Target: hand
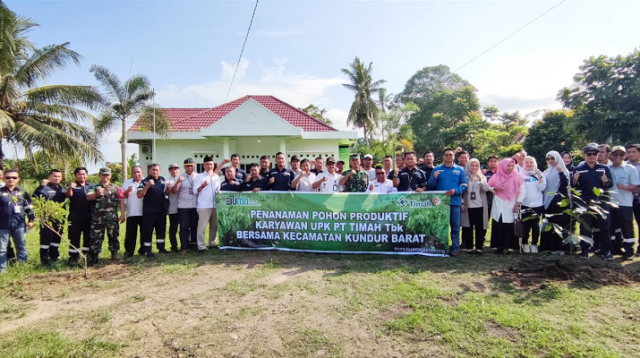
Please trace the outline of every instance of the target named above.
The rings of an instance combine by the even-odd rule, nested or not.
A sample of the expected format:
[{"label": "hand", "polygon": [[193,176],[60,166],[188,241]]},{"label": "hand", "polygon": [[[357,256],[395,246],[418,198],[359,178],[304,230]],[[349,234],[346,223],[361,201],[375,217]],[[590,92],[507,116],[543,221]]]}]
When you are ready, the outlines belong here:
[{"label": "hand", "polygon": [[573,180],[574,184],[578,182],[580,175],[578,171],[575,171],[574,174]]},{"label": "hand", "polygon": [[350,173],[352,175],[356,175],[357,172],[355,170],[351,170]]},{"label": "hand", "polygon": [[230,180],[229,182],[231,185],[235,185],[235,181],[234,180]]},{"label": "hand", "polygon": [[126,219],[125,215],[121,215],[120,218],[120,223],[125,223]]},{"label": "hand", "polygon": [[459,146],[455,149],[455,153],[458,153],[463,151],[463,149]]},{"label": "hand", "polygon": [[100,196],[104,196],[105,190],[105,188],[98,188],[97,190],[97,194]]},{"label": "hand", "polygon": [[621,183],[618,183],[617,186],[618,189],[622,190],[626,190],[626,186]]},{"label": "hand", "polygon": [[173,181],[168,181],[167,185],[169,186],[167,187],[172,187],[174,183]]},{"label": "hand", "polygon": [[260,188],[254,188],[253,191],[255,193],[260,192]]},{"label": "hand", "polygon": [[447,193],[444,193],[448,196],[452,196],[455,195],[456,192],[455,189],[451,189],[445,192]]},{"label": "hand", "polygon": [[556,170],[560,173],[563,171],[561,166],[559,165],[557,165],[556,168]]},{"label": "hand", "polygon": [[326,176],[324,176],[322,180],[324,182],[328,181],[328,177]]},{"label": "hand", "polygon": [[520,210],[520,205],[515,205],[513,211],[513,213],[518,213]]},{"label": "hand", "polygon": [[34,225],[34,223],[32,222],[27,223],[27,227],[26,225],[27,230],[30,230]]},{"label": "hand", "polygon": [[129,186],[123,193],[123,195],[128,196],[132,190],[133,188],[133,186]]},{"label": "hand", "polygon": [[49,182],[49,180],[47,179],[43,179],[41,182],[41,186],[46,186]]},{"label": "hand", "polygon": [[175,183],[175,184],[179,184],[182,180],[183,182],[183,177],[181,176],[180,175]]},{"label": "hand", "polygon": [[420,193],[424,191],[422,188],[418,188],[414,191],[417,193]]},{"label": "hand", "polygon": [[485,175],[486,175],[487,169],[482,169],[482,174]]},{"label": "hand", "polygon": [[206,178],[201,186],[203,188],[204,188],[209,185],[209,180],[207,179]]},{"label": "hand", "polygon": [[500,192],[502,189],[503,188],[498,187],[494,187],[493,189],[494,193]]},{"label": "hand", "polygon": [[440,174],[440,171],[434,171],[433,174],[434,179],[437,179]]},{"label": "hand", "polygon": [[369,190],[372,191],[373,191],[374,187],[374,184],[370,184]]},{"label": "hand", "polygon": [[536,169],[536,174],[540,180],[542,177],[542,172],[538,169]]},{"label": "hand", "polygon": [[607,174],[603,172],[603,175],[601,176],[601,180],[603,183],[607,183],[609,181],[606,175]]},{"label": "hand", "polygon": [[397,178],[399,173],[399,169],[396,168],[394,171],[394,177],[395,177]]},{"label": "hand", "polygon": [[269,180],[269,184],[273,184],[275,182],[275,178],[273,177],[272,176]]},{"label": "hand", "polygon": [[465,212],[467,208],[466,208],[465,204],[464,206],[462,203],[460,208],[462,212]]},{"label": "hand", "polygon": [[73,183],[70,183],[69,187],[72,189],[76,188],[77,186],[76,182],[71,182]]},{"label": "hand", "polygon": [[226,158],[224,159],[223,159],[220,165],[221,165],[221,166],[230,162],[230,160]]},{"label": "hand", "polygon": [[147,184],[147,187],[153,186],[155,183],[156,182],[152,179],[150,179]]}]

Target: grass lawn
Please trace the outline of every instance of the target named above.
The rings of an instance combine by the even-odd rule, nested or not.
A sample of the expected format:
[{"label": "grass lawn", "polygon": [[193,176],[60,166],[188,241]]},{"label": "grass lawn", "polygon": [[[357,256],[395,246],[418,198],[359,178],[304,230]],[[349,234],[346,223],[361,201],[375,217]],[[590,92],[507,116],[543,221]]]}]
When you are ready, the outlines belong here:
[{"label": "grass lawn", "polygon": [[[444,258],[301,254],[272,252],[242,252],[211,250],[204,254],[162,255],[150,261],[140,257],[111,262],[105,241],[102,266],[89,269],[89,279],[83,278],[81,269],[66,266],[68,243],[62,242],[62,263],[49,272],[39,266],[37,229],[28,233],[29,264],[11,267],[0,279],[0,357],[437,357],[639,357],[640,348],[640,260],[622,263],[618,258],[609,264],[595,258],[576,262],[575,272],[567,271],[568,257],[483,254]],[[121,244],[124,238],[124,225],[121,231]]]}]

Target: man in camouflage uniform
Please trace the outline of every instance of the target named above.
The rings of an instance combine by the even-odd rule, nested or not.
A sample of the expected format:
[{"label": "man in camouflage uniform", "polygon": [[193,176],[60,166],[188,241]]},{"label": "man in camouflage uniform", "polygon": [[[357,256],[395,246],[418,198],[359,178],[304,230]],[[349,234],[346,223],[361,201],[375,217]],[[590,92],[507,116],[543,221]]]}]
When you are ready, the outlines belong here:
[{"label": "man in camouflage uniform", "polygon": [[340,180],[339,185],[344,186],[344,192],[366,192],[369,182],[369,174],[360,167],[360,158],[359,154],[352,154],[350,158],[350,165],[351,169],[343,172]]},{"label": "man in camouflage uniform", "polygon": [[[89,266],[97,265],[104,240],[105,230],[107,235],[112,259],[117,258],[117,253],[120,248],[120,244],[118,240],[119,234],[119,224],[125,222],[125,209],[124,196],[120,187],[110,183],[111,175],[111,170],[108,168],[101,168],[99,172],[100,179],[100,183],[91,187],[87,195],[87,200],[96,202],[92,207],[91,224],[91,249],[89,257]],[[120,208],[120,218],[118,221],[118,205]]]}]

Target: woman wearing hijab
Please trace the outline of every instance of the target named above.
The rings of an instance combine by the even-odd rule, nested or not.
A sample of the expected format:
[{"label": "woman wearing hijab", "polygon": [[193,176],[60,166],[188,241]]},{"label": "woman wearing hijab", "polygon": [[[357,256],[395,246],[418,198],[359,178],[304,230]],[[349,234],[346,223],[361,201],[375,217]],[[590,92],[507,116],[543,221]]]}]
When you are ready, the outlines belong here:
[{"label": "woman wearing hijab", "polygon": [[[564,198],[568,197],[569,193],[568,187],[570,175],[568,170],[560,154],[556,151],[551,151],[546,154],[547,168],[543,174],[546,178],[547,182],[544,198],[545,217],[543,220],[543,226],[555,224],[559,225],[568,232],[570,228],[570,216],[561,213],[568,207],[561,207],[557,204]],[[554,229],[550,231],[543,231],[541,237],[541,243],[540,247],[541,251],[550,251],[556,254],[562,254],[562,243],[564,236],[558,236]]]},{"label": "woman wearing hijab", "polygon": [[561,153],[562,162],[563,161],[564,162],[566,169],[570,172],[568,173],[573,173],[574,169],[575,169],[573,163],[573,157],[571,153],[567,151],[565,151]]},{"label": "woman wearing hijab", "polygon": [[[524,181],[526,192],[525,198],[522,203],[523,237],[523,252],[527,253],[538,254],[538,243],[540,235],[539,223],[544,209],[544,192],[547,185],[547,181],[543,174],[538,168],[537,163],[534,157],[527,156],[524,161],[524,167],[520,174]],[[529,245],[529,238],[531,234],[531,245]]]},{"label": "woman wearing hijab", "polygon": [[[461,206],[462,248],[467,250],[467,253],[476,253],[481,254],[488,225],[488,208],[489,204],[486,193],[492,190],[489,186],[485,177],[480,170],[480,163],[478,159],[473,158],[466,164],[465,168],[468,186],[462,197],[463,203]],[[474,230],[475,232],[475,252],[474,249]]]},{"label": "woman wearing hijab", "polygon": [[493,188],[494,196],[491,213],[492,223],[491,246],[497,248],[497,254],[508,254],[509,249],[518,249],[518,244],[517,239],[514,234],[514,220],[515,214],[519,213],[522,202],[526,194],[524,180],[515,169],[516,164],[514,160],[510,158],[506,158],[499,163],[498,172],[492,176],[488,183]]}]

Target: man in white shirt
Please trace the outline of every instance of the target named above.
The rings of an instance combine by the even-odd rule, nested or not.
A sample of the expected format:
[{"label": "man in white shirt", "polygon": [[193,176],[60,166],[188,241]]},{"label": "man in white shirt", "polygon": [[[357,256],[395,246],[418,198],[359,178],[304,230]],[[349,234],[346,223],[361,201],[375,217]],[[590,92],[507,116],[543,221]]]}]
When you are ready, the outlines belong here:
[{"label": "man in white shirt", "polygon": [[624,157],[626,154],[626,149],[621,146],[615,146],[611,152],[612,163],[609,167],[613,180],[613,189],[610,193],[611,199],[618,207],[611,207],[611,239],[615,240],[612,244],[612,248],[613,254],[622,254],[624,260],[631,260],[634,256],[633,247],[636,241],[633,224],[633,209],[634,193],[640,186],[640,179],[637,171],[634,166],[624,162]]},{"label": "man in white shirt", "polygon": [[195,171],[195,161],[191,158],[186,158],[184,162],[185,173],[179,176],[172,188],[172,194],[177,194],[177,208],[180,225],[180,237],[181,245],[180,254],[185,255],[187,249],[197,249],[198,218],[197,207],[197,200],[198,196],[194,187],[195,179],[197,175]]},{"label": "man in white shirt", "polygon": [[386,194],[391,193],[397,191],[393,185],[393,181],[386,178],[386,173],[383,166],[379,163],[375,168],[375,174],[376,180],[370,183],[366,192],[369,193],[382,193]]},{"label": "man in white shirt", "polygon": [[300,160],[298,156],[296,155],[294,155],[291,157],[290,164],[291,169],[294,173],[296,178],[300,175],[301,171],[300,166]]},{"label": "man in white shirt", "polygon": [[[636,144],[630,144],[626,146],[626,152],[628,161],[626,163],[635,167],[640,177],[640,144],[634,143]],[[634,193],[633,211],[638,229],[640,231],[640,189]],[[637,247],[636,256],[640,257],[640,238],[639,240],[639,244]]]},{"label": "man in white shirt", "polygon": [[373,156],[370,154],[366,154],[363,159],[362,164],[362,170],[366,171],[367,172],[369,177],[369,181],[374,181],[376,180],[375,176],[376,176],[375,172],[375,168],[372,167],[373,163]]},{"label": "man in white shirt", "polygon": [[[193,186],[198,196],[197,203],[198,222],[197,235],[197,244],[199,253],[204,253],[207,247],[215,247],[218,228],[215,195],[219,190],[221,182],[219,176],[214,170],[214,163],[212,157],[205,157],[203,164],[204,172],[195,177]],[[209,224],[209,244],[205,243],[205,231]],[[224,160],[218,168],[222,167],[225,164]]]},{"label": "man in white shirt", "polygon": [[316,174],[311,172],[310,163],[307,159],[303,159],[300,164],[301,168],[301,173],[293,180],[291,184],[291,188],[297,191],[302,192],[315,192],[316,190],[312,186],[316,179]]},{"label": "man in white shirt", "polygon": [[[179,252],[178,246],[177,237],[179,223],[178,210],[177,193],[175,194],[170,190],[168,200],[169,199],[168,215],[169,217],[169,238],[171,245],[171,252]],[[179,165],[175,163],[169,164],[169,169],[170,177],[167,186],[171,189],[177,181],[180,176]]]},{"label": "man in white shirt", "polygon": [[312,187],[322,193],[333,193],[339,191],[339,183],[341,176],[340,174],[336,172],[336,162],[333,157],[329,157],[326,161],[326,170],[317,175]]},{"label": "man in white shirt", "polygon": [[[132,257],[136,248],[138,233],[142,236],[143,198],[137,198],[137,189],[144,177],[144,174],[141,166],[137,165],[132,167],[132,177],[124,182],[122,186],[123,195],[126,197],[126,228],[124,245],[125,249],[125,257]],[[137,252],[141,255],[143,254],[142,244]]]}]

